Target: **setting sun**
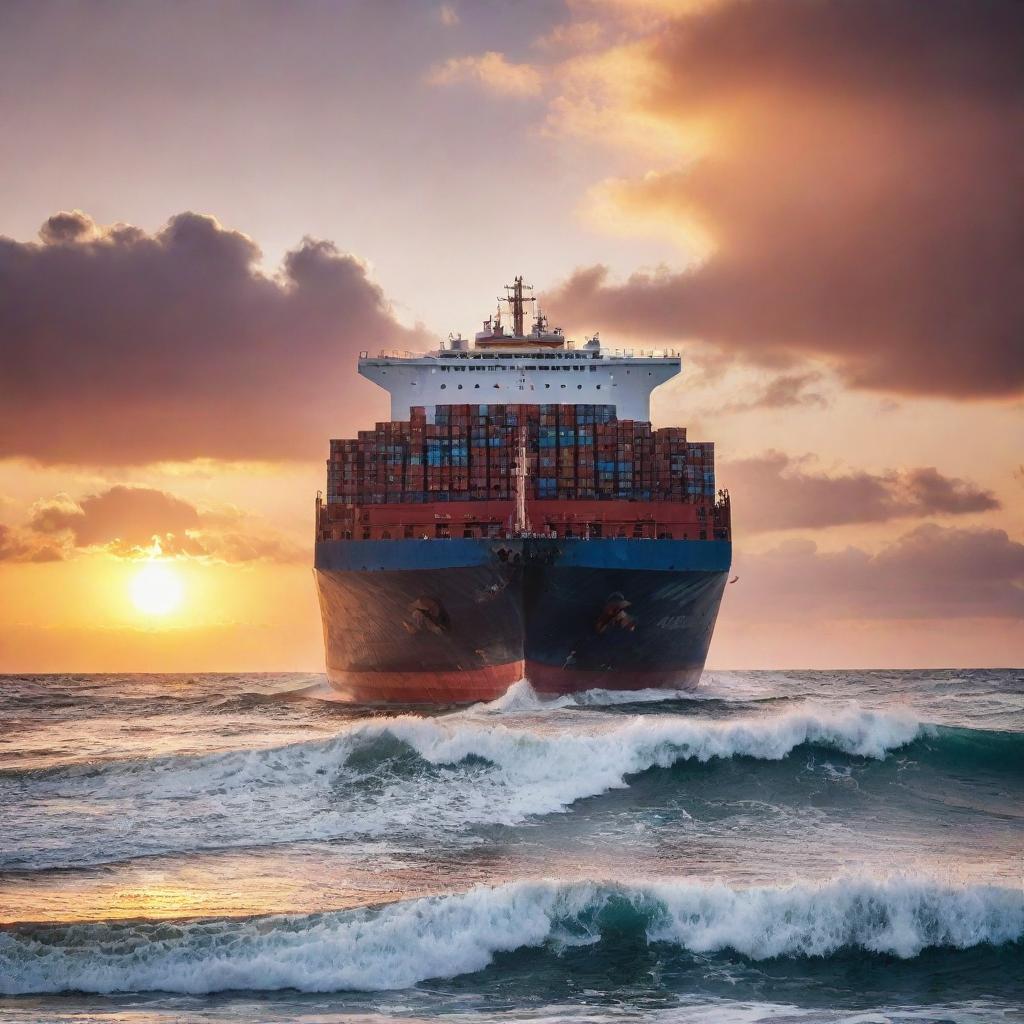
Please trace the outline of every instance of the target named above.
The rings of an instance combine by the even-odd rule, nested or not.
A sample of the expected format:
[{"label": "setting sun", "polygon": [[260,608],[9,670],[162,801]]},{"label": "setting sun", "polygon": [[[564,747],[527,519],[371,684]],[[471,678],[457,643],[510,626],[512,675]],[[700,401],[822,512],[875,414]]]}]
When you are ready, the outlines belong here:
[{"label": "setting sun", "polygon": [[184,591],[183,583],[178,573],[164,563],[154,562],[146,565],[137,573],[131,583],[131,597],[136,608],[143,613],[151,615],[165,615],[175,610],[181,603]]}]

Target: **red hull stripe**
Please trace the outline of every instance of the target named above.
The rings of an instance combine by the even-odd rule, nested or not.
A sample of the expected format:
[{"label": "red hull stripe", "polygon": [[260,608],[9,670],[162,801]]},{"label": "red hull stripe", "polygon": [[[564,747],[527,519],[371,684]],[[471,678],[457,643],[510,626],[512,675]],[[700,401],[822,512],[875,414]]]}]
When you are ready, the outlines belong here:
[{"label": "red hull stripe", "polygon": [[653,689],[692,690],[698,685],[701,674],[700,667],[653,671],[583,671],[557,668],[536,662],[515,661],[485,668],[440,672],[358,672],[328,669],[329,681],[346,699],[360,703],[436,704],[465,703],[493,700],[503,695],[511,685],[526,676],[536,691],[548,695],[572,694],[598,688],[625,691]]},{"label": "red hull stripe", "polygon": [[328,668],[327,673],[332,686],[351,701],[362,703],[464,703],[493,700],[503,695],[512,684],[524,677],[524,662],[519,660],[502,664],[467,670],[422,672],[353,671]]}]

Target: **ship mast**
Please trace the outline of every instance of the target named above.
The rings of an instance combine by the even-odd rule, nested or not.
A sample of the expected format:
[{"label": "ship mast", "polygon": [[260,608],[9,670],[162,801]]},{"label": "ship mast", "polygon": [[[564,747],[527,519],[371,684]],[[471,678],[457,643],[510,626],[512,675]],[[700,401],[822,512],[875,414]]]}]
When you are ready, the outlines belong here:
[{"label": "ship mast", "polygon": [[513,337],[524,337],[524,308],[525,302],[536,302],[536,298],[531,295],[524,298],[524,288],[533,291],[533,285],[524,286],[522,276],[518,274],[514,279],[513,285],[506,285],[506,296],[504,300],[511,306],[513,321]]}]

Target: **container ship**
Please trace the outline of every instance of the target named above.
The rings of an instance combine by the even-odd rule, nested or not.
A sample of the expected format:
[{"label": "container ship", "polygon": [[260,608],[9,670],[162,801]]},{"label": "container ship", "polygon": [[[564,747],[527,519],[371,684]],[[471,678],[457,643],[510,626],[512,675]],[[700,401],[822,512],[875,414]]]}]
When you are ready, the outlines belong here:
[{"label": "container ship", "polygon": [[457,336],[432,353],[360,353],[358,372],[390,393],[392,418],[350,439],[331,440],[326,493],[317,495],[314,570],[322,617],[328,678],[349,700],[361,702],[454,703],[492,700],[524,676],[540,694],[565,694],[593,689],[693,688],[699,683],[731,563],[731,512],[728,492],[715,489],[714,444],[688,440],[684,427],[651,428],[650,393],[681,371],[679,352],[609,350],[596,335],[575,345],[534,307],[528,334],[524,323],[531,290],[519,276],[473,341]]}]

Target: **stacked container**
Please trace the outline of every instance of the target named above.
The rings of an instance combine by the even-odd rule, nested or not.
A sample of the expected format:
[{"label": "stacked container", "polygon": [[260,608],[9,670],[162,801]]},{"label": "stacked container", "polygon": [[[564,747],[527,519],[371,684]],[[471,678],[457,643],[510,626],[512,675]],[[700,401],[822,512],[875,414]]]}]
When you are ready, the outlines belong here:
[{"label": "stacked container", "polygon": [[380,422],[373,431],[360,431],[356,439],[331,440],[327,484],[328,519],[343,519],[342,509],[368,505],[443,503],[453,501],[509,501],[514,495],[514,474],[519,459],[525,452],[528,495],[533,500],[570,501],[635,501],[713,503],[715,493],[714,444],[687,441],[685,428],[652,429],[650,423],[616,419],[614,405],[438,405],[429,417],[424,407],[413,407],[409,421]]}]

